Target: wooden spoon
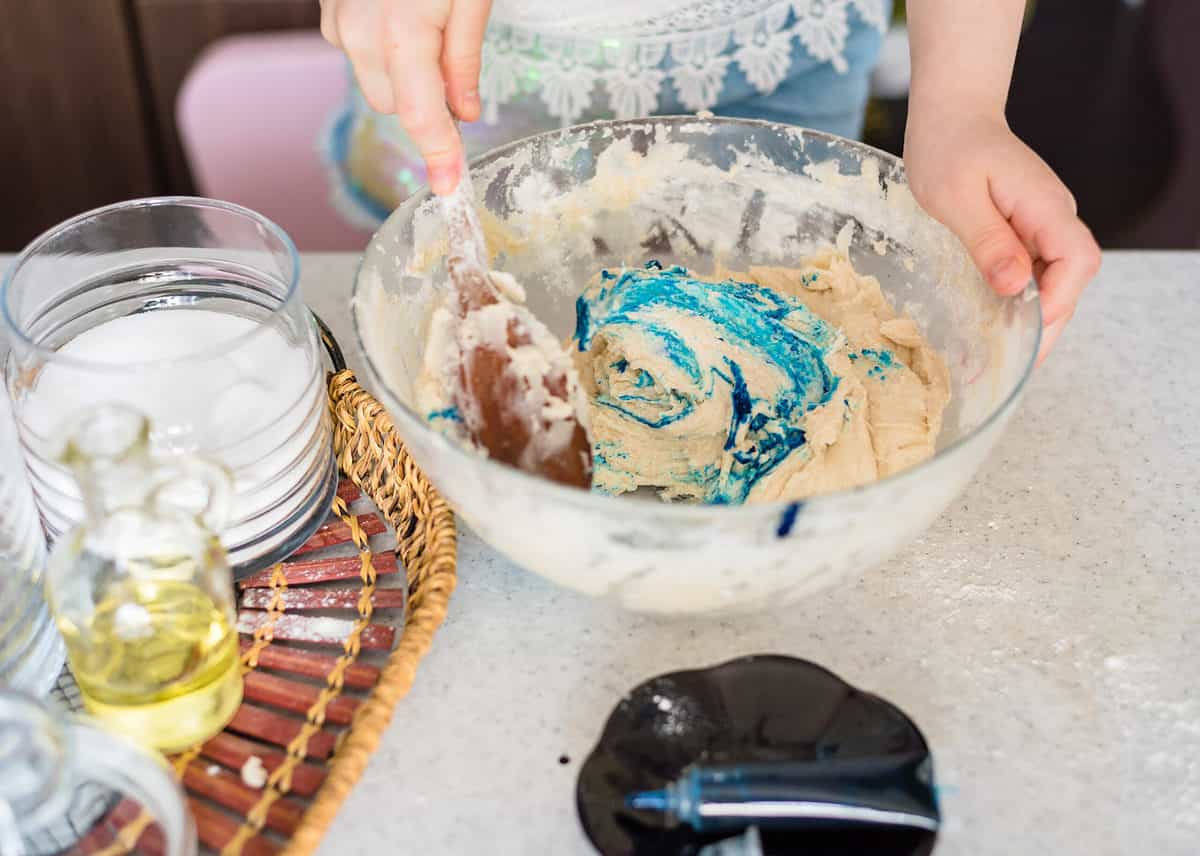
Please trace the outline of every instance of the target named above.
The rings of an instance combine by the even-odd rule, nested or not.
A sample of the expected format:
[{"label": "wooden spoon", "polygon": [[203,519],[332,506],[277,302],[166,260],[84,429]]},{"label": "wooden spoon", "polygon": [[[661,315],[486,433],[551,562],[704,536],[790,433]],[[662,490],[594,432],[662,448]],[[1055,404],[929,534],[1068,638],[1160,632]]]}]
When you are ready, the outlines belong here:
[{"label": "wooden spoon", "polygon": [[586,402],[562,345],[526,307],[509,299],[498,287],[488,271],[486,245],[474,203],[473,188],[465,162],[457,189],[441,199],[448,230],[447,264],[450,282],[456,293],[459,374],[451,396],[469,438],[495,459],[570,486],[590,487],[592,472],[591,446],[586,427]]}]

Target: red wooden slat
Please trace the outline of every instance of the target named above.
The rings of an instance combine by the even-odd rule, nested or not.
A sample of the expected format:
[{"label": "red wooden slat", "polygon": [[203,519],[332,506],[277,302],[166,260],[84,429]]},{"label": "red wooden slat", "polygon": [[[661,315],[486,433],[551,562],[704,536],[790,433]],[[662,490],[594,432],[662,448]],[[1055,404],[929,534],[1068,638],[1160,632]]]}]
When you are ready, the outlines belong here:
[{"label": "red wooden slat", "polygon": [[156,823],[152,823],[145,830],[136,844],[138,856],[163,856],[167,851],[165,836],[160,826]]},{"label": "red wooden slat", "polygon": [[[249,758],[255,754],[260,758],[268,772],[272,772],[283,763],[286,757],[284,753],[259,743],[223,731],[204,745],[201,754],[206,758],[238,772]],[[291,791],[299,796],[308,797],[316,793],[325,778],[325,770],[311,763],[301,763],[293,769]]]},{"label": "red wooden slat", "polygon": [[[192,762],[185,770],[183,778],[184,785],[192,794],[205,797],[220,805],[244,816],[251,810],[261,797],[261,791],[244,785],[239,775],[222,769],[210,775],[202,763]],[[304,806],[285,797],[275,801],[267,811],[266,826],[289,837],[300,824],[304,813]]]},{"label": "red wooden slat", "polygon": [[[341,647],[355,623],[355,619],[349,619],[283,614],[273,621],[273,638],[286,641],[303,642]],[[359,636],[362,648],[372,650],[390,650],[395,636],[395,628],[380,624],[369,624]],[[243,609],[238,615],[237,632],[248,635],[271,620],[270,612]]]},{"label": "red wooden slat", "polygon": [[[284,574],[289,586],[304,585],[337,580],[360,579],[361,563],[359,555],[333,558],[284,563]],[[386,551],[374,555],[372,560],[377,574],[397,573],[398,565],[394,552]],[[269,569],[239,581],[240,588],[270,587],[272,571]]]},{"label": "red wooden slat", "polygon": [[354,483],[348,479],[344,479],[339,482],[337,489],[337,496],[341,498],[348,505],[360,498],[362,494]]},{"label": "red wooden slat", "polygon": [[[304,715],[317,700],[320,692],[319,687],[298,682],[263,672],[252,671],[246,674],[244,681],[244,695],[246,699]],[[326,720],[334,724],[349,725],[360,702],[350,696],[340,695],[329,702],[325,709]]]},{"label": "red wooden slat", "polygon": [[110,820],[121,826],[133,821],[141,812],[141,806],[135,801],[131,799],[122,799],[113,809],[110,815]]},{"label": "red wooden slat", "polygon": [[[92,854],[104,851],[116,843],[118,835],[127,825],[137,819],[143,809],[139,804],[131,800],[123,800],[109,814],[74,845],[69,852],[73,854]],[[165,851],[165,843],[160,827],[151,822],[143,831],[134,844],[134,853],[146,856],[161,856]]]},{"label": "red wooden slat", "polygon": [[[288,590],[282,594],[283,607],[288,610],[344,609],[356,610],[361,590],[357,587],[342,589],[306,589]],[[375,609],[395,609],[404,607],[405,595],[402,589],[390,588],[388,589],[377,589],[372,599]],[[274,594],[270,588],[253,588],[242,591],[241,606],[246,608],[265,609],[269,607]]]},{"label": "red wooden slat", "polygon": [[88,856],[102,851],[114,842],[116,830],[112,824],[108,823],[106,818],[105,822],[98,823],[81,838],[76,843],[74,848],[71,852]]},{"label": "red wooden slat", "polygon": [[[337,661],[336,657],[303,649],[291,648],[278,645],[271,645],[261,651],[258,657],[258,665],[263,668],[286,672],[323,680],[327,678]],[[367,663],[354,663],[348,667],[344,673],[344,682],[346,686],[362,689],[369,689],[374,687],[380,677],[380,669]],[[242,653],[250,648],[252,642],[244,638],[240,640]]]},{"label": "red wooden slat", "polygon": [[[150,823],[136,842],[136,853],[140,856],[162,856],[166,850],[163,832],[157,823]],[[116,805],[109,816],[109,820],[118,828],[122,828],[137,819],[142,810],[141,804],[126,798]]]},{"label": "red wooden slat", "polygon": [[[230,730],[280,746],[285,747],[299,733],[302,723],[297,720],[254,705],[243,703],[227,727]],[[307,756],[321,760],[327,759],[332,753],[336,739],[334,734],[323,730],[312,736],[307,745]]]},{"label": "red wooden slat", "polygon": [[[335,518],[321,526],[308,541],[295,551],[292,555],[298,555],[352,541],[352,535],[350,525],[343,520]],[[369,536],[380,534],[386,531],[386,527],[382,520],[375,514],[363,514],[357,516],[358,523],[363,532]]]},{"label": "red wooden slat", "polygon": [[[189,797],[188,805],[196,821],[200,840],[207,848],[219,852],[236,834],[239,824],[228,816],[199,799]],[[243,856],[273,856],[278,848],[270,841],[260,836],[255,836],[247,840],[242,850]]]}]

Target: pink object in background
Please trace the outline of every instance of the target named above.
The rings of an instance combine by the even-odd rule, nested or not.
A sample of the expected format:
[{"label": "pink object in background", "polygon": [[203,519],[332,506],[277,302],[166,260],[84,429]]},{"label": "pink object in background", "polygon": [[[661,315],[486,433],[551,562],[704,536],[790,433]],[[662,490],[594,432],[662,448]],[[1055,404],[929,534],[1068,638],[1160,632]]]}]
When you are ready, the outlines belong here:
[{"label": "pink object in background", "polygon": [[227,37],[214,43],[199,58],[182,86],[176,105],[177,123],[198,194],[242,204],[267,216],[288,232],[301,251],[360,251],[370,238],[370,230],[353,226],[335,209],[330,178],[319,149],[324,131],[347,95],[347,68],[343,54],[326,43],[317,32],[284,32]]}]

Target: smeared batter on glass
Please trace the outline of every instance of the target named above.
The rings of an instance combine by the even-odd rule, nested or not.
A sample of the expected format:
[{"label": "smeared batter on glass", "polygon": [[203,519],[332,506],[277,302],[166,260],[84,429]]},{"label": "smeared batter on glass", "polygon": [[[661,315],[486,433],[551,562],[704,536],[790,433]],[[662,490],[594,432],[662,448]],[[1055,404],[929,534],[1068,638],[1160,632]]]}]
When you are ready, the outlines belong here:
[{"label": "smeared batter on glass", "polygon": [[643,268],[604,273],[578,300],[574,355],[584,393],[590,398],[596,489],[615,494],[645,486],[659,489],[664,498],[728,504],[803,497],[864,484],[932,457],[949,393],[948,372],[911,320],[897,316],[873,278],[858,276],[844,255],[830,251],[801,269],[759,268],[702,279],[679,267],[665,268],[652,261]]}]

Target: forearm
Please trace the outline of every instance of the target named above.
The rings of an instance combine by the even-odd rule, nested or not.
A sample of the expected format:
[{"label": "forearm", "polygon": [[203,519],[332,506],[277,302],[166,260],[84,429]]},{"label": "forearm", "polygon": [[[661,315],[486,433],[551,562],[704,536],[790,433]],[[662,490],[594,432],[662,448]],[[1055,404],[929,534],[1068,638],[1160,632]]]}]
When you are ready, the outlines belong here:
[{"label": "forearm", "polygon": [[1008,92],[1025,6],[1024,0],[908,0],[907,11],[912,67],[910,100],[913,111],[939,113],[945,110],[968,110],[1002,117]]}]

